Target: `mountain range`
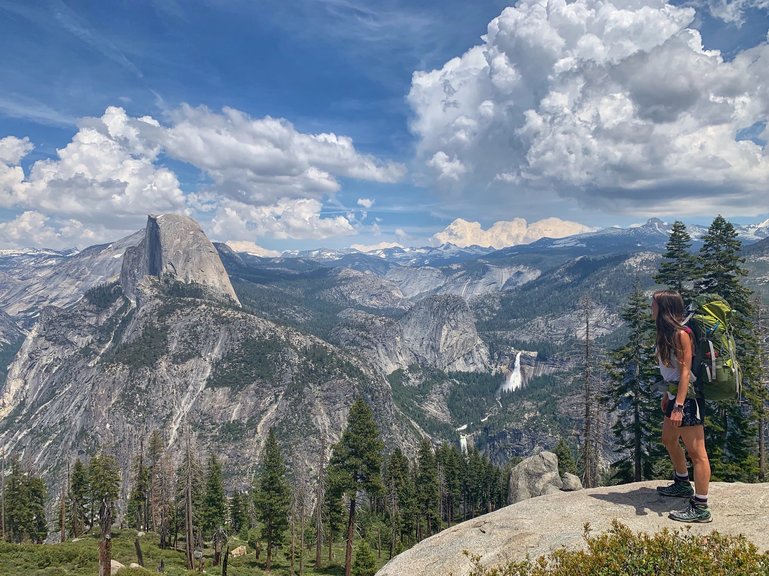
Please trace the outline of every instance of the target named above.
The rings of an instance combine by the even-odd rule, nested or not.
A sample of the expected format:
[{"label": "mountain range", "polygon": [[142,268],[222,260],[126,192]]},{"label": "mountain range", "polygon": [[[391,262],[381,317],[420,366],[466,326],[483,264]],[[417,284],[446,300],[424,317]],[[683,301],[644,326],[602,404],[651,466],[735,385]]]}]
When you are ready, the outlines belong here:
[{"label": "mountain range", "polygon": [[[636,280],[649,289],[671,227],[655,218],[635,228],[616,228],[495,250],[479,247],[393,248],[371,252],[318,250],[267,258],[234,251],[224,244],[211,244],[195,221],[178,215],[149,216],[146,228],[120,240],[79,251],[19,250],[0,253],[0,451],[14,452],[52,481],[75,456],[87,457],[105,449],[115,454],[125,473],[141,442],[155,429],[162,431],[168,448],[175,451],[186,434],[193,436],[201,451],[214,451],[223,461],[229,487],[246,487],[258,462],[267,428],[275,427],[294,470],[310,479],[341,433],[349,406],[360,395],[372,406],[386,444],[413,454],[420,437],[458,442],[458,430],[499,464],[539,447],[552,448],[561,436],[576,438],[580,420],[575,384],[584,335],[585,312],[578,303],[585,294],[592,296],[591,331],[599,350],[612,345],[622,332],[619,312]],[[769,221],[740,228],[750,283],[767,301],[769,281]],[[500,392],[517,359],[523,388],[510,393]],[[696,248],[705,228],[690,227]]]}]

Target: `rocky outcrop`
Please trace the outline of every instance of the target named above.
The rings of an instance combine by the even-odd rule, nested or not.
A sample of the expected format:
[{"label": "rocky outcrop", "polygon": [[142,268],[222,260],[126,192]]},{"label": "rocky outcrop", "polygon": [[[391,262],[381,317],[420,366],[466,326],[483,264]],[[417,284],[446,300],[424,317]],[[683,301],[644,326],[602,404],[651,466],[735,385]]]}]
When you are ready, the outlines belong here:
[{"label": "rocky outcrop", "polygon": [[769,508],[769,484],[734,484],[717,482],[710,485],[710,498],[713,520],[710,524],[683,525],[667,518],[669,512],[684,505],[685,501],[660,497],[655,488],[664,482],[650,481],[638,483],[589,489],[576,492],[560,492],[520,502],[447,529],[423,541],[394,558],[378,572],[376,576],[401,576],[407,574],[426,576],[465,576],[471,573],[471,561],[465,551],[481,556],[481,564],[487,567],[503,565],[513,560],[523,560],[528,556],[533,559],[559,548],[584,548],[584,527],[587,522],[594,534],[608,530],[615,519],[634,530],[652,533],[664,529],[684,529],[693,534],[708,534],[715,530],[722,534],[744,535],[762,551],[769,551],[769,533],[766,529],[766,512]]},{"label": "rocky outcrop", "polygon": [[456,296],[443,295],[429,297],[417,303],[398,320],[388,320],[357,311],[347,311],[342,317],[343,322],[334,332],[335,340],[362,353],[385,374],[414,365],[449,371],[477,372],[489,370],[490,363],[488,349],[476,331],[474,317],[465,300]]},{"label": "rocky outcrop", "polygon": [[557,455],[551,452],[544,451],[527,458],[515,466],[511,471],[509,483],[508,502],[512,504],[527,499],[555,492],[561,490],[563,486],[563,482],[559,474]]},{"label": "rocky outcrop", "polygon": [[239,301],[220,259],[218,252],[197,223],[189,217],[173,214],[165,214],[157,216],[149,216],[144,237],[137,247],[126,250],[120,274],[120,283],[124,293],[132,301],[136,300],[138,286],[146,277],[169,278],[187,284],[194,284],[204,287],[210,296],[219,297],[239,305]]}]

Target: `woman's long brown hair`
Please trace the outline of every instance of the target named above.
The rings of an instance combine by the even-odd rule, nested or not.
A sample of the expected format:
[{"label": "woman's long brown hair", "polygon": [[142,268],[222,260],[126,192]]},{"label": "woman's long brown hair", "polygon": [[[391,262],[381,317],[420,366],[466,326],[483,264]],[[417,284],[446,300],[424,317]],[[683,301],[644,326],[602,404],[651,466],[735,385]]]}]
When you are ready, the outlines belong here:
[{"label": "woman's long brown hair", "polygon": [[653,293],[653,300],[657,303],[658,311],[656,319],[656,339],[657,351],[659,358],[665,366],[670,366],[673,355],[680,356],[676,353],[679,348],[676,341],[676,336],[679,330],[683,329],[684,311],[683,299],[678,292],[666,290]]}]

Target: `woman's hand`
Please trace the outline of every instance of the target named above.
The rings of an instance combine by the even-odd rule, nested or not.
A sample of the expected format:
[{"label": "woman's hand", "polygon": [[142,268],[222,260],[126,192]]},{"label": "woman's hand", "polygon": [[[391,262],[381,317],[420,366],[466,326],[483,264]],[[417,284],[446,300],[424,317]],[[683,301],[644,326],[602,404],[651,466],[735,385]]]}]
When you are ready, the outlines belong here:
[{"label": "woman's hand", "polygon": [[670,415],[670,419],[673,426],[677,427],[681,426],[682,422],[683,414],[683,410],[678,409],[674,409]]}]

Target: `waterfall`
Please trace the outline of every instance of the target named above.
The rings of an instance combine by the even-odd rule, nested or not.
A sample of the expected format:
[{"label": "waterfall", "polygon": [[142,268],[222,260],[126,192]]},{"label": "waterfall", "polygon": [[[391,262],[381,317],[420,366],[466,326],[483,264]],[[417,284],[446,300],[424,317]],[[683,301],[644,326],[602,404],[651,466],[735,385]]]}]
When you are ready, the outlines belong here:
[{"label": "waterfall", "polygon": [[522,386],[522,377],[520,363],[521,352],[519,351],[516,356],[513,369],[502,387],[502,392],[511,392],[521,388]]},{"label": "waterfall", "polygon": [[460,441],[460,445],[461,453],[463,454],[467,454],[467,445],[466,436],[465,434],[461,434],[459,435]]}]

